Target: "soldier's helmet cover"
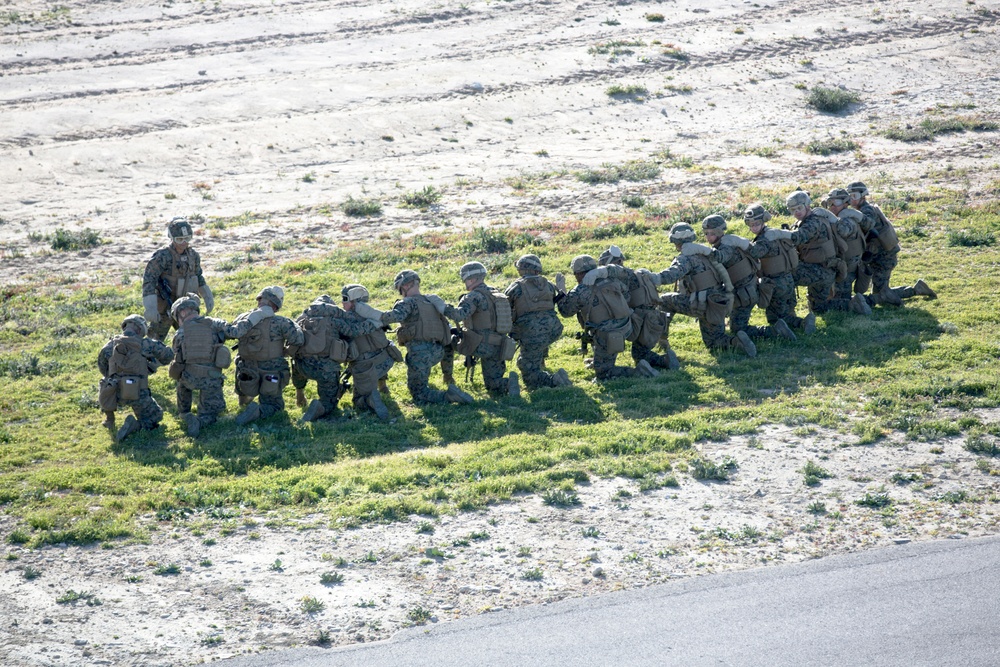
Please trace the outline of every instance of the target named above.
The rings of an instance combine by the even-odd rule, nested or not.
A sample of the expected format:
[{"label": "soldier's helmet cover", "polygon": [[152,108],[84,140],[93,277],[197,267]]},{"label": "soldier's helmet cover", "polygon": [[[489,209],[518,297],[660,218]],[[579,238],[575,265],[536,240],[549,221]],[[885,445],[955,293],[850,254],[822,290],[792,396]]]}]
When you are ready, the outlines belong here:
[{"label": "soldier's helmet cover", "polygon": [[284,294],[283,288],[279,286],[269,286],[264,288],[258,293],[256,297],[258,300],[263,299],[268,301],[273,304],[273,310],[279,310],[283,304]]},{"label": "soldier's helmet cover", "polygon": [[693,228],[688,223],[676,223],[671,228],[669,232],[668,239],[671,243],[684,243],[692,241],[696,238]]},{"label": "soldier's helmet cover", "polygon": [[624,254],[617,245],[612,245],[606,250],[602,252],[598,259],[598,263],[601,267],[609,264],[622,265],[626,258]]},{"label": "soldier's helmet cover", "polygon": [[364,302],[368,302],[370,296],[368,290],[363,286],[359,284],[351,284],[343,286],[341,294],[343,301],[348,301],[355,302],[359,301]]},{"label": "soldier's helmet cover", "polygon": [[397,274],[394,279],[394,287],[397,291],[403,286],[414,281],[420,282],[420,278],[418,273],[412,270],[404,269]]},{"label": "soldier's helmet cover", "polygon": [[866,185],[862,182],[858,181],[859,182],[853,182],[847,186],[846,190],[850,193],[859,193],[861,197],[867,197],[869,193],[869,190]]},{"label": "soldier's helmet cover", "polygon": [[521,272],[527,272],[542,273],[542,264],[540,259],[537,255],[531,254],[527,254],[520,257],[515,263],[515,268]]},{"label": "soldier's helmet cover", "polygon": [[594,269],[598,268],[597,262],[591,255],[581,255],[574,258],[571,262],[571,269],[574,274],[579,273],[585,273]]},{"label": "soldier's helmet cover", "polygon": [[705,231],[717,231],[724,232],[727,228],[726,220],[721,216],[716,214],[708,216],[702,221],[702,229]]},{"label": "soldier's helmet cover", "polygon": [[178,316],[181,310],[190,309],[200,313],[200,298],[195,293],[189,293],[172,302],[170,314],[175,321],[179,321]]},{"label": "soldier's helmet cover", "polygon": [[811,202],[811,199],[808,193],[799,190],[790,194],[786,199],[786,206],[790,209],[800,205],[810,206]]},{"label": "soldier's helmet cover", "polygon": [[127,316],[122,322],[121,327],[124,332],[127,326],[131,325],[135,326],[141,336],[146,336],[148,332],[148,325],[144,317],[137,314]]},{"label": "soldier's helmet cover", "polygon": [[472,261],[465,264],[460,268],[460,276],[463,281],[472,278],[480,276],[484,276],[488,273],[485,267],[481,262]]},{"label": "soldier's helmet cover", "polygon": [[193,237],[193,230],[189,221],[184,217],[174,217],[168,224],[167,229],[169,238],[173,241],[190,241]]},{"label": "soldier's helmet cover", "polygon": [[759,221],[767,223],[770,220],[772,216],[764,207],[762,203],[754,203],[747,207],[743,215],[744,219],[747,223]]}]

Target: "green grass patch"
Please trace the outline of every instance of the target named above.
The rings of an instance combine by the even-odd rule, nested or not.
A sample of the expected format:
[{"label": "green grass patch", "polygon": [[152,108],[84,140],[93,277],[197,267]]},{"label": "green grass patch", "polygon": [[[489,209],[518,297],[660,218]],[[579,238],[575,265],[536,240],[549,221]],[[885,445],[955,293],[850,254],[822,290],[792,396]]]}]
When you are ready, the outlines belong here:
[{"label": "green grass patch", "polygon": [[902,125],[894,124],[883,133],[889,139],[906,142],[928,141],[941,134],[959,133],[967,131],[996,131],[1000,126],[997,122],[983,118],[979,116],[934,116],[922,119],[919,123]]},{"label": "green grass patch", "polygon": [[805,147],[805,152],[816,155],[826,156],[832,154],[858,150],[859,144],[851,139],[841,137],[839,138],[816,139],[808,143]]},{"label": "green grass patch", "polygon": [[50,246],[53,250],[62,251],[82,250],[99,246],[101,243],[100,232],[87,228],[77,231],[70,231],[59,227],[49,238]]},{"label": "green grass patch", "polygon": [[373,217],[382,215],[382,204],[378,199],[372,198],[356,198],[350,196],[338,206],[345,215],[352,217]]},{"label": "green grass patch", "polygon": [[661,170],[659,165],[653,161],[634,160],[619,165],[605,164],[599,169],[589,169],[576,172],[575,176],[578,180],[590,184],[609,184],[617,183],[622,180],[631,181],[637,181],[650,180],[658,177]]},{"label": "green grass patch", "polygon": [[419,190],[408,191],[401,196],[401,202],[400,206],[406,208],[414,208],[425,209],[437,203],[441,197],[441,192],[429,185]]},{"label": "green grass patch", "polygon": [[814,86],[809,91],[806,97],[806,103],[819,111],[826,113],[839,113],[847,109],[853,104],[860,102],[860,95],[855,92],[839,88],[833,88],[821,86]]}]

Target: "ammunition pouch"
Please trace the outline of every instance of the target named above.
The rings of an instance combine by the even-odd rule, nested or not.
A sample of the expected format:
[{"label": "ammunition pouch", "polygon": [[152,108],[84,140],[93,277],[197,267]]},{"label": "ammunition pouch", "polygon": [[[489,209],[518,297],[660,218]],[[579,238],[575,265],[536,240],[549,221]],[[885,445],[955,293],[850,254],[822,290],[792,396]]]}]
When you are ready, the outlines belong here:
[{"label": "ammunition pouch", "polygon": [[455,351],[459,354],[467,356],[474,356],[477,349],[484,339],[482,335],[473,330],[462,330],[460,339],[455,346]]},{"label": "ammunition pouch", "polygon": [[232,354],[230,349],[226,345],[220,344],[216,346],[214,354],[214,366],[219,369],[226,369],[232,364]]},{"label": "ammunition pouch", "polygon": [[632,334],[629,340],[649,349],[654,348],[658,343],[662,335],[667,331],[668,319],[664,312],[658,310],[642,308],[633,312],[632,321]]},{"label": "ammunition pouch", "polygon": [[772,300],[775,289],[775,283],[771,278],[765,277],[760,279],[760,281],[757,287],[757,304],[759,308],[764,309],[768,308]]},{"label": "ammunition pouch", "polygon": [[857,278],[855,282],[854,289],[855,293],[865,294],[871,286],[872,283],[870,270],[865,270],[868,268],[861,265],[857,273]]},{"label": "ammunition pouch", "polygon": [[131,402],[139,399],[139,395],[141,390],[148,387],[145,377],[137,376],[123,376],[119,378],[118,387],[118,398],[119,402]]},{"label": "ammunition pouch", "polygon": [[380,374],[377,370],[389,356],[387,350],[382,350],[372,358],[364,361],[352,363],[350,367],[350,373],[353,378],[354,392],[354,396],[363,396],[377,390]]},{"label": "ammunition pouch", "polygon": [[112,412],[118,409],[118,379],[114,378],[102,378],[99,385],[98,401],[101,411],[106,412]]},{"label": "ammunition pouch", "polygon": [[289,374],[283,371],[265,371],[260,374],[259,394],[263,397],[278,396],[282,393],[283,388],[287,385],[290,378]]},{"label": "ammunition pouch", "polygon": [[396,346],[391,344],[384,349],[388,355],[394,362],[399,363],[403,362],[404,358],[402,351]]},{"label": "ammunition pouch", "polygon": [[510,337],[506,335],[503,335],[499,346],[500,358],[506,361],[512,360],[516,351],[516,342]]},{"label": "ammunition pouch", "polygon": [[168,374],[170,378],[176,381],[180,380],[187,364],[180,363],[175,359],[171,361],[168,367]]},{"label": "ammunition pouch", "polygon": [[705,313],[705,320],[710,324],[720,326],[724,326],[726,317],[731,310],[733,302],[732,294],[715,293],[707,295]]},{"label": "ammunition pouch", "polygon": [[836,273],[835,278],[835,282],[840,282],[846,279],[848,273],[848,269],[847,265],[844,260],[838,258],[835,269]]},{"label": "ammunition pouch", "polygon": [[747,284],[735,289],[734,294],[734,307],[744,307],[751,306],[759,300],[756,280]]},{"label": "ammunition pouch", "polygon": [[626,323],[616,329],[608,330],[594,330],[593,335],[596,342],[606,349],[604,350],[610,354],[617,354],[625,351],[625,342],[632,333],[632,323],[629,318]]},{"label": "ammunition pouch", "polygon": [[330,347],[329,358],[333,361],[340,363],[345,362],[353,358],[357,353],[357,347],[352,343],[350,343],[338,337],[331,340]]},{"label": "ammunition pouch", "polygon": [[252,398],[260,394],[261,374],[256,368],[247,367],[243,366],[237,371],[236,378],[236,385],[238,394]]}]

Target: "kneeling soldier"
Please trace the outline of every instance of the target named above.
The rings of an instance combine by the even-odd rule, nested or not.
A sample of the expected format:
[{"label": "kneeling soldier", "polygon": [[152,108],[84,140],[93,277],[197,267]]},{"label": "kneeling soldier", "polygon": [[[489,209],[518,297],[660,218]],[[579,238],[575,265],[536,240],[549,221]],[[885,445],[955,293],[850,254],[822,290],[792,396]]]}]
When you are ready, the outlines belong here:
[{"label": "kneeling soldier", "polygon": [[420,276],[413,270],[403,270],[394,278],[394,287],[403,298],[396,302],[392,310],[383,312],[360,300],[354,302],[354,311],[361,317],[377,320],[383,324],[402,323],[397,332],[397,342],[406,347],[407,384],[413,400],[419,404],[452,402],[457,403],[473,403],[473,397],[449,382],[447,391],[431,389],[428,384],[431,368],[446,359],[446,354],[452,354],[450,349],[446,352],[446,346],[450,346],[450,326],[443,314],[447,305],[438,295],[421,295],[420,290]]},{"label": "kneeling soldier", "polygon": [[461,267],[460,275],[468,292],[460,298],[458,307],[446,305],[444,316],[464,325],[461,341],[455,350],[473,361],[480,358],[484,384],[492,396],[497,397],[505,394],[520,395],[519,376],[513,371],[506,377],[506,362],[514,357],[516,342],[508,336],[513,327],[511,306],[505,295],[484,282],[487,271],[484,265],[478,262],[468,262]]},{"label": "kneeling soldier", "polygon": [[[226,407],[223,391],[223,370],[231,365],[232,358],[229,348],[224,345],[225,340],[238,339],[266,317],[273,316],[273,311],[268,307],[259,309],[250,313],[243,319],[231,325],[224,320],[200,315],[200,300],[194,293],[173,301],[171,316],[177,323],[178,329],[172,341],[174,359],[169,368],[170,377],[177,381],[176,395],[178,412],[185,423],[187,434],[192,437],[197,437],[202,427],[213,424]],[[197,414],[191,413],[194,390],[199,392]]]},{"label": "kneeling soldier", "polygon": [[554,374],[544,368],[550,345],[562,336],[563,326],[555,311],[554,301],[557,291],[556,287],[543,276],[541,260],[533,253],[519,257],[515,265],[520,277],[504,290],[512,309],[513,328],[510,335],[520,346],[517,366],[528,389],[567,386],[571,384],[566,369],[560,369]]},{"label": "kneeling soldier", "polygon": [[[285,350],[297,348],[304,343],[304,334],[295,322],[283,316],[273,315],[259,320],[239,340],[236,362],[236,392],[244,409],[236,418],[236,424],[244,425],[261,418],[267,418],[285,409],[282,391],[290,379],[289,365],[285,359]],[[265,307],[276,313],[283,304],[284,290],[276,285],[261,290],[257,296],[258,309],[237,317],[237,324]],[[252,399],[259,396],[259,404]]]},{"label": "kneeling soldier", "polygon": [[[656,377],[659,373],[644,360],[639,361],[634,369],[615,365],[617,355],[625,350],[625,342],[632,334],[631,310],[626,299],[627,287],[616,277],[623,274],[621,267],[598,267],[597,262],[591,255],[580,255],[572,260],[571,267],[578,284],[557,300],[557,309],[563,317],[577,316],[585,330],[592,337],[594,345],[593,367],[598,381],[624,377]],[[557,287],[562,282],[561,275],[557,275]],[[608,274],[611,270],[614,276]]]},{"label": "kneeling soldier", "polygon": [[148,376],[163,364],[169,363],[174,357],[173,352],[160,341],[147,337],[148,327],[144,318],[138,315],[130,315],[121,322],[122,334],[111,339],[100,351],[98,357],[98,366],[103,376],[100,385],[99,399],[100,407],[105,415],[104,427],[113,429],[115,425],[115,412],[119,406],[131,406],[134,414],[127,416],[116,437],[117,442],[142,429],[152,430],[158,427],[163,415],[162,410],[153,398],[148,387]]},{"label": "kneeling soldier", "polygon": [[773,218],[761,203],[753,203],[744,211],[744,219],[749,229],[755,236],[748,250],[750,255],[759,261],[758,306],[764,309],[767,321],[773,326],[782,320],[788,327],[801,329],[807,334],[815,331],[815,315],[811,313],[806,319],[795,315],[797,300],[794,272],[798,264],[798,253],[792,240],[792,234],[789,230],[767,228],[766,223]]},{"label": "kneeling soldier", "polygon": [[686,223],[677,223],[670,230],[668,239],[680,253],[668,269],[650,275],[656,285],[679,282],[681,291],[660,296],[661,306],[664,310],[688,315],[698,320],[702,339],[708,349],[740,348],[750,357],[756,356],[756,348],[746,332],[740,331],[733,335],[726,334],[725,318],[731,308],[733,288],[727,270],[718,260],[712,248],[694,242],[695,233],[692,227]]}]

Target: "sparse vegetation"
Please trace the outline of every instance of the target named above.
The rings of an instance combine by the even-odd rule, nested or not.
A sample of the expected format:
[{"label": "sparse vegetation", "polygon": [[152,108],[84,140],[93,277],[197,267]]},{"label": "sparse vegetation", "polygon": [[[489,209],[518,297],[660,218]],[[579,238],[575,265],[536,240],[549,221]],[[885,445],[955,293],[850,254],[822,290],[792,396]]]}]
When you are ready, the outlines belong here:
[{"label": "sparse vegetation", "polygon": [[635,84],[622,85],[618,84],[614,84],[605,90],[605,94],[610,97],[619,98],[629,98],[636,101],[642,101],[649,93],[648,89],[643,85]]},{"label": "sparse vegetation", "polygon": [[338,206],[345,215],[352,217],[373,217],[382,215],[382,204],[378,199],[372,198],[363,199],[350,196]]},{"label": "sparse vegetation", "polygon": [[825,139],[816,139],[807,144],[804,151],[811,154],[826,156],[831,154],[857,150],[859,146],[856,141],[846,138],[838,138],[832,137]]},{"label": "sparse vegetation", "polygon": [[855,501],[855,504],[864,507],[879,509],[890,506],[893,502],[890,496],[884,492],[879,492],[873,493],[867,491],[863,497]]},{"label": "sparse vegetation", "polygon": [[320,583],[324,585],[333,585],[343,583],[345,577],[343,574],[335,571],[322,573],[320,576]]},{"label": "sparse vegetation", "polygon": [[545,491],[542,495],[543,502],[547,505],[564,508],[579,505],[581,502],[578,495],[573,491],[560,488],[556,488]]},{"label": "sparse vegetation", "polygon": [[300,608],[303,613],[312,614],[320,612],[325,609],[325,603],[318,599],[312,596],[305,596],[301,599]]},{"label": "sparse vegetation", "polygon": [[738,463],[733,459],[729,457],[724,457],[721,461],[716,462],[706,458],[700,457],[692,460],[689,464],[692,476],[696,479],[700,480],[719,481],[727,481],[731,473],[738,469]]},{"label": "sparse vegetation", "polygon": [[576,172],[577,179],[588,184],[594,184],[617,183],[622,180],[631,181],[639,181],[653,179],[660,175],[660,167],[656,162],[636,160],[619,165],[604,164],[601,169],[592,169]]},{"label": "sparse vegetation", "polygon": [[403,194],[401,198],[402,203],[401,206],[407,208],[416,208],[425,209],[435,204],[440,200],[441,192],[429,185],[420,190],[409,191]]},{"label": "sparse vegetation", "polygon": [[832,477],[832,474],[811,460],[808,460],[802,471],[804,478],[804,484],[807,486],[815,486],[820,484],[821,480]]},{"label": "sparse vegetation", "polygon": [[1000,127],[997,122],[977,116],[960,116],[946,117],[936,116],[923,119],[915,125],[907,124],[903,125],[895,124],[889,127],[883,134],[889,139],[906,142],[927,141],[932,140],[936,135],[972,131],[993,131]]},{"label": "sparse vegetation", "polygon": [[101,245],[100,232],[86,228],[79,231],[72,231],[61,228],[57,228],[50,238],[50,245],[53,250],[62,251],[83,250],[95,247]]},{"label": "sparse vegetation", "polygon": [[824,113],[838,113],[848,108],[853,104],[860,102],[860,94],[840,88],[831,88],[820,86],[815,86],[809,90],[806,100],[807,104]]}]

